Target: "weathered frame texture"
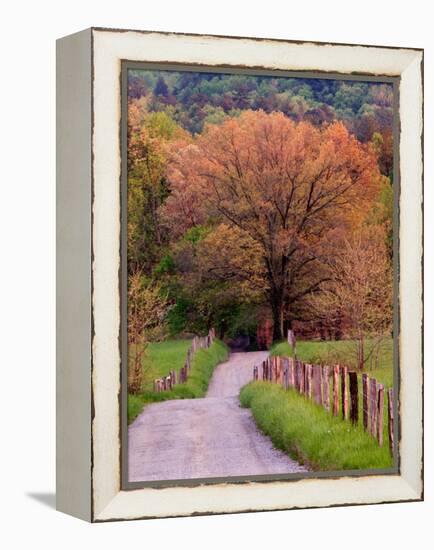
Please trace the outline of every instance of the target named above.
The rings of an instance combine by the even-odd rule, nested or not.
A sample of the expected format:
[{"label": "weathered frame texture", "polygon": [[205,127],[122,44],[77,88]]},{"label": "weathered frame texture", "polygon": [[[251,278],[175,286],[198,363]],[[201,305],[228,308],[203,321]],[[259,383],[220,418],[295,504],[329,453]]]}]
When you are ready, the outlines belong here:
[{"label": "weathered frame texture", "polygon": [[[421,500],[423,496],[423,464],[422,269],[423,237],[422,233],[423,177],[422,141],[423,137],[423,51],[411,49],[308,43],[273,40],[98,29],[90,29],[58,41],[57,101],[58,105],[58,254],[57,457],[57,496],[59,509],[90,521],[102,521],[267,510]],[[246,67],[269,71],[277,70],[377,77],[398,77],[400,102],[399,288],[400,318],[399,350],[400,370],[399,402],[400,410],[399,450],[400,462],[397,475],[369,475],[237,483],[201,484],[161,488],[149,487],[132,490],[121,490],[121,359],[120,338],[121,134],[121,67],[124,60],[135,62],[162,63],[223,67]]]}]

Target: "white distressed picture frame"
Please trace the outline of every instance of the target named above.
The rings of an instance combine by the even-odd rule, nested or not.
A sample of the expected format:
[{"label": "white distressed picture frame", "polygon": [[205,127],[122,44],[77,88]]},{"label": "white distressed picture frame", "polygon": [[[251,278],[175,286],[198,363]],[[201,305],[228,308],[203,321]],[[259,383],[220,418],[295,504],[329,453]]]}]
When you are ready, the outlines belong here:
[{"label": "white distressed picture frame", "polygon": [[[423,245],[422,222],[423,186],[423,50],[411,49],[292,42],[288,41],[111,30],[94,28],[59,40],[57,47],[57,366],[57,509],[86,520],[96,522],[115,520],[314,507],[419,500],[423,498],[423,468],[422,263]],[[121,171],[120,131],[121,101],[120,77],[122,60],[258,68],[272,70],[326,72],[400,77],[399,96],[400,143],[399,252],[399,418],[399,473],[395,475],[369,475],[260,482],[205,484],[161,488],[121,489],[121,464],[120,403],[121,388],[120,325],[120,193]]]}]

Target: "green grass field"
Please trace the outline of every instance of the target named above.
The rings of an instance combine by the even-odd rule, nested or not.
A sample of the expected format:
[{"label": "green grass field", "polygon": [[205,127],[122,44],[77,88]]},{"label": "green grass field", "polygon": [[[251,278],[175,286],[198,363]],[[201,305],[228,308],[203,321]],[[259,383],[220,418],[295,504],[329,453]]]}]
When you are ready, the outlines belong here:
[{"label": "green grass field", "polygon": [[150,371],[152,374],[144,384],[144,390],[148,391],[153,389],[153,380],[168,375],[171,369],[178,372],[180,368],[184,366],[185,361],[188,349],[191,345],[191,340],[187,339],[171,340],[149,344],[142,362],[144,367],[145,371]]},{"label": "green grass field", "polygon": [[329,414],[320,406],[300,395],[293,389],[285,390],[280,385],[258,381],[249,383],[241,390],[240,401],[242,406],[250,408],[258,426],[273,442],[274,446],[286,452],[294,459],[314,470],[343,470],[376,468],[387,468],[392,466],[392,457],[388,449],[387,438],[382,448],[361,426],[353,427],[350,422]]},{"label": "green grass field", "polygon": [[[297,358],[307,363],[323,363],[331,365],[340,363],[348,365],[352,370],[356,370],[354,363],[353,345],[351,341],[342,340],[338,341],[298,341],[296,347]],[[364,371],[371,377],[373,377],[388,388],[393,387],[393,341],[391,337],[384,340],[379,356],[378,368],[369,369],[369,363]],[[287,342],[280,342],[273,345],[270,351],[270,355],[277,355],[289,357],[293,357],[293,351]],[[370,350],[370,342],[366,342],[366,351]]]},{"label": "green grass field", "polygon": [[198,350],[192,362],[191,371],[186,383],[176,385],[172,390],[157,393],[153,391],[153,380],[166,375],[173,369],[178,372],[185,362],[187,351],[191,344],[191,340],[173,340],[150,344],[142,363],[146,372],[152,372],[152,375],[144,385],[141,393],[137,395],[128,394],[128,423],[132,422],[140,413],[146,404],[171,399],[196,398],[205,396],[214,368],[228,357],[228,347],[222,342],[216,339],[210,348]]}]

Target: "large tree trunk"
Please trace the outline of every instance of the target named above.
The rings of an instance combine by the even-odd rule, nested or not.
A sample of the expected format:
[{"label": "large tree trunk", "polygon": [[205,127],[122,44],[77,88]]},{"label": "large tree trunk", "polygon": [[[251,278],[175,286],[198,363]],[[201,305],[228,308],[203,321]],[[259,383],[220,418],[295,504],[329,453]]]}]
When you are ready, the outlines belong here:
[{"label": "large tree trunk", "polygon": [[274,295],[271,300],[271,304],[273,323],[273,342],[282,340],[284,339],[283,328],[283,301],[280,295]]}]

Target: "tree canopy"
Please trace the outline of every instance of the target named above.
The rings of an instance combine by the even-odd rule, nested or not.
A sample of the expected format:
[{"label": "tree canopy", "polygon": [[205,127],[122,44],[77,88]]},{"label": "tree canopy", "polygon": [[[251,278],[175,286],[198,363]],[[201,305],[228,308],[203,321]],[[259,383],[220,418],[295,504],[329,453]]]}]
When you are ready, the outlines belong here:
[{"label": "tree canopy", "polygon": [[[374,197],[378,195],[380,176],[374,152],[371,147],[366,147],[350,134],[342,123],[335,123],[323,128],[318,128],[307,122],[296,123],[281,113],[272,113],[245,111],[237,118],[209,127],[190,145],[173,153],[170,159],[169,179],[171,195],[166,202],[175,218],[181,220],[185,212],[182,203],[178,198],[188,186],[195,199],[189,203],[199,202],[203,221],[209,224],[218,219],[226,224],[226,248],[231,239],[229,231],[236,231],[237,245],[230,254],[234,259],[226,269],[213,268],[213,274],[225,280],[236,275],[242,280],[252,280],[247,258],[237,264],[236,258],[239,253],[238,243],[244,238],[249,257],[253,253],[259,261],[257,272],[265,281],[264,288],[272,311],[275,339],[281,339],[290,323],[297,314],[297,303],[310,293],[316,290],[327,276],[323,269],[324,243],[336,228],[349,223],[351,216],[365,212]],[[213,255],[224,249],[218,241]],[[193,216],[187,219],[194,226]]]},{"label": "tree canopy", "polygon": [[[393,95],[391,85],[328,80],[162,71],[130,71],[128,115],[128,268],[130,277],[141,277],[143,289],[158,289],[171,333],[202,332],[215,325],[221,335],[256,334],[261,323],[272,321],[274,339],[281,339],[293,323],[321,323],[325,320],[315,296],[328,296],[337,291],[337,259],[351,266],[350,252],[353,235],[363,235],[357,242],[368,255],[372,234],[379,234],[384,246],[377,246],[386,279],[392,256],[393,143],[392,139]],[[350,331],[351,317],[337,307],[333,323]]]}]

